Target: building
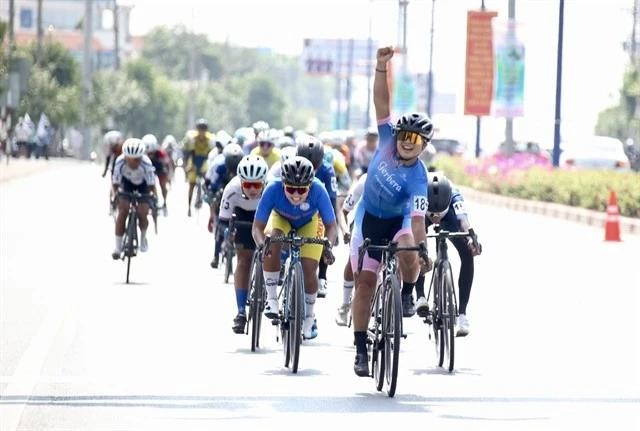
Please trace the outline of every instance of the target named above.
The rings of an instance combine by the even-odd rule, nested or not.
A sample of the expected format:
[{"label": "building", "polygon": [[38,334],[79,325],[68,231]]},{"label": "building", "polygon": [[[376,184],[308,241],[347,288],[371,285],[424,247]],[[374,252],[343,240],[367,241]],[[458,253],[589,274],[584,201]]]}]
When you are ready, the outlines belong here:
[{"label": "building", "polygon": [[[82,29],[85,11],[85,0],[47,0],[42,2],[42,24],[44,35],[44,41],[55,41],[60,43],[68,49],[82,63],[84,36]],[[115,44],[113,11],[115,0],[92,0],[93,14],[92,25],[93,35],[92,46],[93,64],[94,70],[112,68],[115,63]],[[16,44],[20,45],[29,43],[37,39],[37,0],[14,0],[14,29]],[[128,58],[132,50],[129,23],[130,10],[134,7],[130,5],[122,5],[118,4],[118,42],[121,59]],[[9,1],[2,1],[0,7],[0,21],[9,22]]]}]

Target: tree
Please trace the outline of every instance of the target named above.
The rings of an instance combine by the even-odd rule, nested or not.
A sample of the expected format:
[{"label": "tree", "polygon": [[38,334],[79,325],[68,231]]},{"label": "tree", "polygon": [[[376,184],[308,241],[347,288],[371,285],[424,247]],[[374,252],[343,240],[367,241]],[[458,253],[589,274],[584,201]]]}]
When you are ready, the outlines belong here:
[{"label": "tree", "polygon": [[53,126],[67,126],[75,124],[79,118],[79,87],[75,86],[62,86],[55,78],[48,69],[33,67],[29,79],[26,94],[21,98],[18,114],[23,115],[28,112],[31,117],[37,121],[41,113],[46,113],[50,121]]},{"label": "tree", "polygon": [[283,127],[283,115],[285,104],[283,96],[271,79],[261,76],[254,76],[249,82],[249,89],[247,97],[247,113],[250,121],[254,121],[263,120],[268,122],[270,126],[279,128]]}]

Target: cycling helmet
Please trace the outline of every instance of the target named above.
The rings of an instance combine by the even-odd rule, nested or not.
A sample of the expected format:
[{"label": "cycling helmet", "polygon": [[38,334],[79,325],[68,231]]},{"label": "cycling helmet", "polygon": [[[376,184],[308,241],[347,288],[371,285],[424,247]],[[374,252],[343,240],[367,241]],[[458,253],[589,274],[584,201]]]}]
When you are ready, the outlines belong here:
[{"label": "cycling helmet", "polygon": [[264,182],[268,172],[268,166],[264,158],[258,155],[248,155],[243,157],[237,167],[237,173],[243,181],[259,181]]},{"label": "cycling helmet", "polygon": [[103,138],[103,143],[107,145],[114,145],[121,141],[122,141],[123,138],[122,133],[116,130],[111,130],[106,133]]},{"label": "cycling helmet", "polygon": [[257,134],[263,131],[267,131],[270,127],[268,123],[264,121],[257,121],[253,123],[252,127],[256,133]]},{"label": "cycling helmet", "polygon": [[293,147],[286,147],[280,150],[280,160],[281,164],[285,162],[287,160],[292,157],[295,157],[297,152],[297,148],[292,146]]},{"label": "cycling helmet", "polygon": [[259,144],[263,142],[268,142],[274,145],[281,135],[280,134],[277,129],[269,129],[271,130],[267,130],[259,132],[256,138],[257,143]]},{"label": "cycling helmet", "polygon": [[135,138],[129,138],[124,142],[122,151],[125,157],[136,158],[140,158],[144,155],[145,151],[145,145],[143,141],[139,139]]},{"label": "cycling helmet", "polygon": [[297,155],[303,157],[307,158],[312,164],[315,170],[318,168],[324,157],[324,147],[321,141],[314,137],[310,136],[306,136],[298,140],[297,145]]},{"label": "cycling helmet", "polygon": [[379,133],[377,127],[371,127],[367,129],[367,131],[365,137],[378,137],[379,135]]},{"label": "cycling helmet", "polygon": [[443,215],[448,211],[452,195],[451,185],[449,181],[442,172],[437,171],[428,173],[428,213],[431,215]]},{"label": "cycling helmet", "polygon": [[215,135],[215,140],[216,146],[224,147],[225,146],[231,142],[233,138],[226,131],[221,129]]},{"label": "cycling helmet", "polygon": [[201,118],[196,121],[196,129],[201,130],[208,130],[208,123],[206,119],[202,118]]},{"label": "cycling helmet", "polygon": [[294,131],[293,127],[289,126],[285,126],[283,130],[284,135],[291,138],[294,138]]},{"label": "cycling helmet", "polygon": [[308,186],[313,180],[315,173],[313,166],[309,160],[300,156],[294,156],[283,162],[281,168],[281,177],[283,183],[295,186]]},{"label": "cycling helmet", "polygon": [[402,131],[414,132],[419,134],[428,141],[430,141],[434,133],[434,128],[431,120],[425,113],[412,113],[408,114],[404,114],[397,122],[395,128],[396,133]]},{"label": "cycling helmet", "polygon": [[146,150],[147,152],[151,152],[155,151],[159,149],[157,138],[152,134],[147,134],[142,137],[141,141],[145,144]]},{"label": "cycling helmet", "polygon": [[162,146],[163,149],[174,148],[177,146],[177,142],[174,136],[172,135],[168,135],[163,139]]},{"label": "cycling helmet", "polygon": [[285,135],[277,139],[275,145],[282,150],[283,149],[289,147],[294,147],[295,149],[295,142],[293,138],[289,136]]},{"label": "cycling helmet", "polygon": [[244,156],[242,149],[239,145],[235,144],[229,144],[224,148],[222,153],[225,158],[225,164],[227,171],[230,175],[231,173],[235,174],[237,170],[238,165]]}]

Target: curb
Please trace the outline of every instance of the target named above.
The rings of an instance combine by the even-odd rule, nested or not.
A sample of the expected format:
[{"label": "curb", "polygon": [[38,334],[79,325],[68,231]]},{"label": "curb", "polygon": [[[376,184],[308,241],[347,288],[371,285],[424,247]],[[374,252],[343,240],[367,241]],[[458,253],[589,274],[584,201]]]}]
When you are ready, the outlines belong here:
[{"label": "curb", "polygon": [[[462,186],[456,186],[463,192],[464,196],[485,204],[502,207],[525,212],[533,213],[580,223],[592,226],[605,228],[607,213],[582,208],[553,203],[522,199],[489,193]],[[640,235],[640,219],[619,216],[619,220],[621,232],[634,235]]]}]

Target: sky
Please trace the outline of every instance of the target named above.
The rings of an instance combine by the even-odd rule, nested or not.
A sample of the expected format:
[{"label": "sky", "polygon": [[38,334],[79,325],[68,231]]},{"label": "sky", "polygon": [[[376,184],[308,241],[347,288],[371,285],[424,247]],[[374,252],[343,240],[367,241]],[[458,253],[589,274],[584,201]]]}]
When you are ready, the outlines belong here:
[{"label": "sky", "polygon": [[[394,0],[193,0],[168,1],[147,0],[121,0],[134,5],[131,17],[132,34],[143,34],[155,26],[181,24],[207,35],[213,41],[228,41],[233,44],[267,48],[290,55],[301,54],[303,38],[368,38],[370,28],[373,39],[384,45],[399,45],[398,2]],[[566,0],[563,55],[562,112],[563,134],[570,135],[593,132],[598,112],[616,103],[628,57],[621,46],[631,33],[633,0]],[[417,0],[410,0],[408,8],[407,60],[410,71],[425,73],[428,68],[431,9],[433,4],[435,13],[433,62],[436,92],[456,94],[456,115],[434,115],[434,121],[439,122],[443,134],[456,135],[467,142],[475,139],[475,117],[463,116],[465,48],[466,47],[466,11],[479,8],[481,0]],[[514,120],[515,137],[549,142],[553,134],[558,24],[558,0],[517,0],[515,13],[518,24],[518,34],[525,46],[525,116]],[[504,119],[483,117],[483,139],[497,143],[504,135]],[[498,19],[507,19],[508,0],[485,0],[486,9],[498,11]],[[366,98],[366,85],[359,81],[353,98]]]}]

